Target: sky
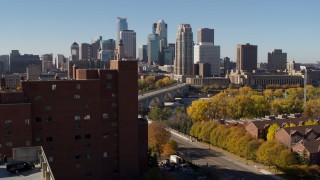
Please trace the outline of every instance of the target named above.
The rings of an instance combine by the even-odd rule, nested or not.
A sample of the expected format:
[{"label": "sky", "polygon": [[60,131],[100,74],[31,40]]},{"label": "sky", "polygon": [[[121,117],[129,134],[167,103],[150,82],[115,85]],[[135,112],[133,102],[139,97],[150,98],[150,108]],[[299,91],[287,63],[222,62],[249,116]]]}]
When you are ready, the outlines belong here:
[{"label": "sky", "polygon": [[319,44],[320,38],[320,0],[314,0],[195,0],[89,0],[0,0],[0,55],[9,54],[14,49],[18,49],[23,54],[44,54],[48,53],[70,55],[70,47],[73,42],[82,43],[90,43],[93,37],[101,36],[105,39],[116,39],[116,17],[127,17],[128,27],[137,33],[137,47],[147,43],[147,37],[152,31],[152,24],[162,18],[168,25],[168,43],[175,43],[176,34],[179,24],[187,23],[191,25],[195,43],[197,39],[197,30],[202,27],[215,29],[215,45],[221,45],[221,58],[229,57],[235,62],[236,52],[236,45],[248,43],[258,45],[258,62],[267,62],[267,53],[275,49],[281,49],[286,52],[288,61],[294,60],[303,63],[314,63],[320,60],[320,48]]}]

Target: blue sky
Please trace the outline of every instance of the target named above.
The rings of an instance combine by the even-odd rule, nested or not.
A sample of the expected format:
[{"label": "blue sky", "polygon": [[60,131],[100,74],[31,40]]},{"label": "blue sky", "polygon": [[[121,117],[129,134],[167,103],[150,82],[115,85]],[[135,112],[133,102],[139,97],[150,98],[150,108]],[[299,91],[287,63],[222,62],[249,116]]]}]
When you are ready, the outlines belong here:
[{"label": "blue sky", "polygon": [[197,29],[204,27],[215,29],[215,44],[221,46],[221,57],[227,56],[235,61],[236,45],[247,43],[258,45],[258,62],[267,62],[267,53],[276,47],[288,53],[288,61],[293,59],[298,62],[307,62],[314,63],[320,60],[320,0],[206,0],[163,0],[159,1],[149,0],[0,0],[0,54],[9,54],[12,49],[18,49],[22,53],[34,54],[59,53],[69,56],[70,46],[75,41],[79,43],[91,42],[91,37],[102,35],[104,39],[115,38],[116,17],[127,17],[129,28],[135,30],[137,34],[137,48],[146,43],[147,35],[151,33],[152,24],[160,19],[164,19],[168,26],[168,41],[174,43],[178,26],[182,23],[189,23],[193,29],[195,42],[197,35]]}]

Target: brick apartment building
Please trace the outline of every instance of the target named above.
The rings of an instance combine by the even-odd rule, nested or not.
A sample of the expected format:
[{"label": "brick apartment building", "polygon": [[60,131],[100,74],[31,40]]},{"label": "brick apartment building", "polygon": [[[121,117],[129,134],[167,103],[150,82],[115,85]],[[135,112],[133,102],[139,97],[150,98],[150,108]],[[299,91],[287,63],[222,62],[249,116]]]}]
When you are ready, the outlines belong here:
[{"label": "brick apartment building", "polygon": [[54,175],[56,179],[92,179],[96,180],[103,179],[138,179],[141,172],[147,171],[147,122],[137,118],[137,61],[123,61],[111,60],[109,69],[90,70],[73,68],[73,80],[21,81],[22,92],[0,92],[0,153],[12,157],[12,147],[43,146]]}]

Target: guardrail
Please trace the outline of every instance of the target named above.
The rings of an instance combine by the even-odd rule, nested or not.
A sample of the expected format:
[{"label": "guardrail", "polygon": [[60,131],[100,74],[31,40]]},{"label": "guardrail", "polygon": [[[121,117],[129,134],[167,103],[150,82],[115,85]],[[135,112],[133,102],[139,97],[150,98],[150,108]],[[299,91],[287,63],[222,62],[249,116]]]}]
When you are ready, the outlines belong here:
[{"label": "guardrail", "polygon": [[40,163],[42,171],[42,178],[45,180],[55,180],[54,176],[50,167],[49,163],[47,159],[44,151],[42,147],[43,146],[40,146],[38,152],[39,150],[39,155]]}]

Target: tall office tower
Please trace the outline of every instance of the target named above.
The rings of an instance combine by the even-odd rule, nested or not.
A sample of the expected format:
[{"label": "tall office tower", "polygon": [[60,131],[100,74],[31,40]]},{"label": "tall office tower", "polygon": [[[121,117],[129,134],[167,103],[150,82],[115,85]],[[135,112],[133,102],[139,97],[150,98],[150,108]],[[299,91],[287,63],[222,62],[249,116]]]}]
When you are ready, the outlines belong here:
[{"label": "tall office tower", "polygon": [[115,40],[111,39],[107,39],[109,40],[101,40],[100,45],[99,51],[99,55],[98,59],[101,59],[103,61],[109,61],[113,59],[114,59],[115,55]]},{"label": "tall office tower", "polygon": [[136,32],[135,32],[132,30],[122,30],[124,31],[120,31],[120,39],[122,40],[124,51],[124,57],[134,59],[136,59]]},{"label": "tall office tower", "polygon": [[173,62],[175,58],[175,43],[169,43],[168,46],[168,48],[172,50],[172,64],[174,64],[174,62]]},{"label": "tall office tower", "polygon": [[80,44],[79,53],[79,60],[87,60],[91,59],[90,56],[91,52],[91,48],[89,44],[87,43],[82,43]]},{"label": "tall office tower", "polygon": [[148,46],[146,45],[142,45],[139,49],[139,60],[145,62],[149,61],[148,60]]},{"label": "tall office tower", "polygon": [[167,46],[167,24],[163,21],[165,20],[159,20],[158,22],[153,24],[153,34],[157,34],[159,35],[160,45],[160,49],[162,46],[162,48]]},{"label": "tall office tower", "polygon": [[71,60],[74,61],[78,61],[79,59],[79,46],[75,41],[71,46]]},{"label": "tall office tower", "polygon": [[223,75],[227,75],[229,72],[230,74],[231,68],[230,58],[228,57],[224,57],[222,61],[223,61]]},{"label": "tall office tower", "polygon": [[41,56],[42,66],[42,72],[50,72],[52,71],[53,63],[53,54],[44,54]]},{"label": "tall office tower", "polygon": [[172,65],[173,63],[173,59],[174,49],[173,49],[169,47],[165,47],[164,49],[163,47],[162,54],[164,60],[164,64],[167,65]]},{"label": "tall office tower", "polygon": [[120,38],[120,32],[124,30],[128,30],[128,26],[127,19],[125,18],[117,17],[117,25],[116,29],[117,27],[116,31],[117,35],[116,43],[119,44],[120,40],[121,36]]},{"label": "tall office tower", "polygon": [[178,29],[176,40],[175,57],[175,62],[174,67],[175,65],[175,69],[174,71],[176,75],[193,75],[193,44],[194,46],[193,37],[193,33],[190,24],[180,24],[179,28]]},{"label": "tall office tower", "polygon": [[200,42],[207,43],[205,42],[212,43],[213,43],[214,46],[214,29],[204,28],[202,28],[198,30],[198,44],[200,44]]},{"label": "tall office tower", "polygon": [[[38,80],[34,81],[30,80],[21,82],[22,91],[15,92],[9,91],[0,93],[0,124],[3,132],[10,132],[10,136],[1,136],[0,140],[1,148],[1,153],[5,154],[8,158],[12,158],[12,148],[34,146],[42,146],[53,173],[56,179],[74,179],[78,180],[89,179],[97,180],[112,179],[139,179],[139,175],[145,173],[147,166],[147,122],[137,118],[138,109],[137,75],[137,61],[123,61],[111,60],[109,69],[83,69],[73,68],[73,80]],[[26,103],[26,99],[31,100]]]},{"label": "tall office tower", "polygon": [[237,45],[237,49],[236,66],[236,70],[239,72],[243,71],[246,72],[252,72],[253,70],[257,70],[257,45],[251,45],[248,43],[244,45],[239,44]]},{"label": "tall office tower", "polygon": [[268,70],[271,71],[281,70],[282,71],[286,69],[287,59],[287,53],[283,53],[281,49],[273,49],[271,53],[270,51],[268,54]]},{"label": "tall office tower", "polygon": [[38,65],[40,64],[41,66],[41,63],[39,55],[26,54],[22,55],[20,54],[18,50],[12,50],[11,54],[10,55],[10,73],[25,73],[28,66],[32,64]]},{"label": "tall office tower", "polygon": [[59,54],[58,53],[55,59],[55,62],[56,68],[61,70],[62,71],[66,70],[66,62],[67,64],[66,59],[64,56],[65,55]]},{"label": "tall office tower", "polygon": [[99,50],[100,46],[100,42],[102,39],[101,35],[100,38],[95,41],[93,41],[90,45],[90,59],[93,60],[97,60],[98,58]]},{"label": "tall office tower", "polygon": [[160,63],[160,47],[160,42],[159,35],[157,34],[149,34],[147,43],[148,49],[147,54],[148,52],[148,63],[150,64],[154,63],[159,65]]},{"label": "tall office tower", "polygon": [[211,75],[216,76],[220,76],[220,46],[215,46],[214,43],[214,30],[212,29],[206,28],[202,28],[198,30],[198,42],[199,43],[194,46],[194,63],[206,63],[210,64],[210,66],[211,72],[210,70]]},{"label": "tall office tower", "polygon": [[8,73],[10,71],[9,60],[9,55],[0,55],[0,62],[2,62],[3,66],[0,70],[0,72],[4,73]]}]

